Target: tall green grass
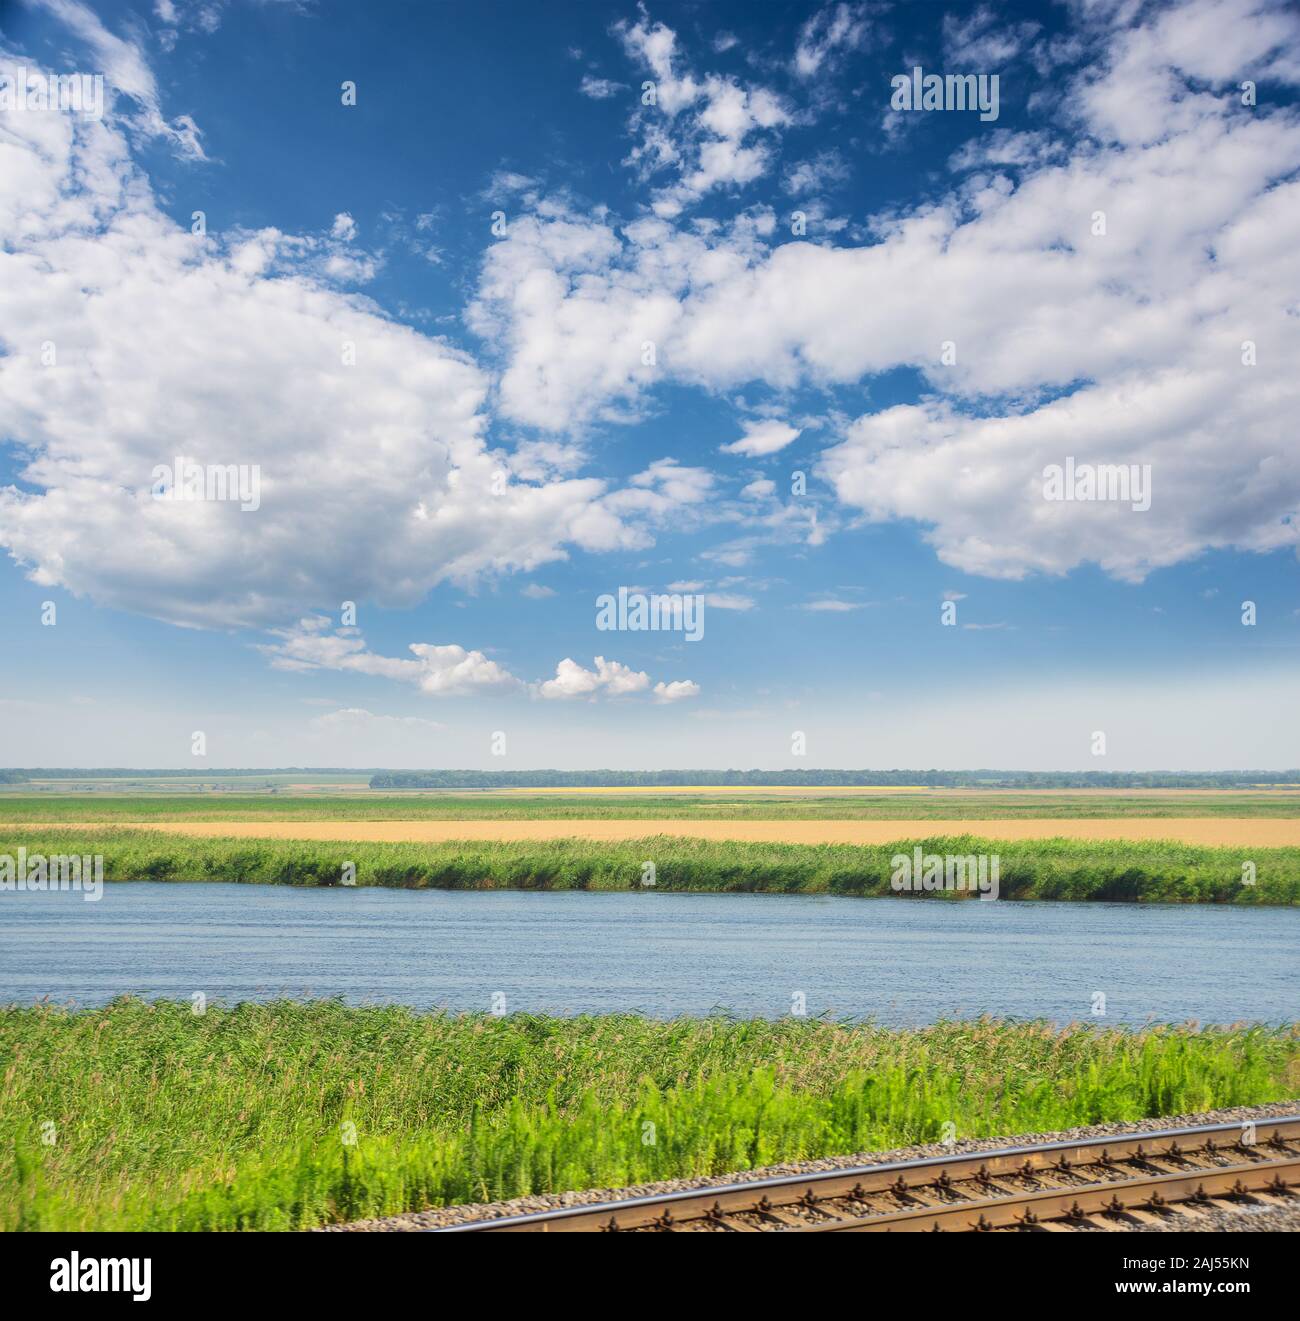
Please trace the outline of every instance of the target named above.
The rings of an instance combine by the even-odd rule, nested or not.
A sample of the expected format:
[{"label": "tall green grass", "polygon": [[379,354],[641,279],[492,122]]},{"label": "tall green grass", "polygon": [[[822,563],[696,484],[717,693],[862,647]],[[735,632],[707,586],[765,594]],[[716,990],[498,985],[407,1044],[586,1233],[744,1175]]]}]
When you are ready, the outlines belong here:
[{"label": "tall green grass", "polygon": [[[617,842],[579,840],[424,843],[376,843],[192,837],[134,830],[24,830],[0,828],[0,853],[30,852],[104,855],[106,878],[114,880],[221,881],[317,886],[339,884],[344,861],[355,864],[357,885],[460,889],[622,890],[640,888],[644,861],[655,861],[657,889],[706,892],[824,893],[851,896],[891,896],[892,857],[917,845],[933,854],[996,854],[1000,860],[1000,893],[1006,899],[1196,902],[1288,905],[1300,903],[1300,848],[1263,849],[1211,848],[1166,841],[991,841],[970,836],[936,837],[885,845],[813,845],[701,840],[665,836]],[[1255,885],[1243,885],[1243,861],[1256,866]],[[968,898],[970,891],[959,891],[914,897]]]},{"label": "tall green grass", "polygon": [[347,1008],[335,1002],[244,1004],[195,1016],[187,1004],[122,1000],[100,1009],[70,1012],[51,1007],[0,1010],[0,1110],[7,1116],[0,1156],[0,1229],[288,1229],[455,1202],[736,1171],[784,1160],[867,1151],[939,1139],[950,1122],[959,1137],[1010,1134],[1290,1098],[1300,1094],[1300,1037],[1296,1030],[1156,1028],[1139,1033],[982,1021],[903,1031],[819,1021],[646,1020],[629,1014],[570,1018],[427,1014],[396,1008]]}]

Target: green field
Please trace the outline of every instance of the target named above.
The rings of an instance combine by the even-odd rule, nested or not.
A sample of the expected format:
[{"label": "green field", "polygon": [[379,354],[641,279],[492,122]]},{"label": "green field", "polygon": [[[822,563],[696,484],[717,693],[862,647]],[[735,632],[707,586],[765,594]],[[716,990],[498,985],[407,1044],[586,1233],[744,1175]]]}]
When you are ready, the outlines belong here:
[{"label": "green field", "polygon": [[[927,854],[997,855],[1000,861],[1000,892],[1003,899],[1083,900],[1291,905],[1300,903],[1300,847],[1251,850],[1257,883],[1242,885],[1242,850],[1162,842],[1063,840],[995,841],[966,836],[929,838],[877,846],[784,844],[664,837],[618,842],[576,840],[425,843],[385,843],[209,838],[133,830],[23,830],[0,827],[0,854],[101,854],[106,880],[219,881],[317,886],[339,884],[344,862],[355,864],[357,885],[458,889],[625,890],[641,888],[644,861],[656,863],[655,889],[666,891],[802,893],[872,896],[891,895],[892,857],[919,844]],[[961,900],[969,891],[939,892],[914,897]]]},{"label": "green field", "polygon": [[198,795],[236,791],[263,796],[274,793],[324,794],[369,789],[369,772],[252,772],[214,775],[210,772],[185,773],[178,771],[173,773],[135,777],[127,773],[112,775],[59,776],[46,779],[36,777],[8,784],[1,782],[3,792],[33,795],[60,795],[89,793],[163,795]]},{"label": "green field", "polygon": [[631,1015],[570,1018],[421,1014],[398,1008],[347,1008],[334,1002],[249,1004],[192,1014],[190,1004],[123,1002],[73,1013],[51,1007],[0,1011],[0,1105],[7,1120],[0,1150],[0,1229],[288,1229],[450,1203],[742,1170],[789,1159],[870,1151],[940,1139],[948,1122],[960,1137],[1012,1134],[1292,1098],[1300,1094],[1300,1034],[1296,1030],[1154,1029],[1139,1033],[979,1021],[903,1031],[816,1021],[647,1020]]},{"label": "green field", "polygon": [[321,795],[280,793],[259,795],[225,790],[123,794],[114,781],[111,789],[79,794],[34,789],[0,794],[0,822],[58,822],[272,820],[469,820],[628,819],[847,820],[1187,817],[1258,817],[1293,818],[1300,814],[1300,797],[1288,791],[1174,792],[1163,794],[1038,793],[957,791],[817,794],[813,792],[782,795],[777,791],[662,794],[578,793],[548,794],[465,792],[458,793],[360,794],[339,791]]}]

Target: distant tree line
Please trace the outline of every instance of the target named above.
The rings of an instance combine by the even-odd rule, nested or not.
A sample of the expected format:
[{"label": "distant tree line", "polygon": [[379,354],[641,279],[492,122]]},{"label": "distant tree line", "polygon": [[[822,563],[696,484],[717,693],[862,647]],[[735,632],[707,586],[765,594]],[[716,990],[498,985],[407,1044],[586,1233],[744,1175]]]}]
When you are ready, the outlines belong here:
[{"label": "distant tree line", "polygon": [[568,771],[549,769],[526,771],[439,770],[397,771],[350,768],[205,768],[197,772],[179,768],[145,769],[117,768],[0,768],[0,784],[24,783],[31,779],[54,780],[181,778],[210,780],[238,776],[330,775],[367,776],[372,790],[433,789],[575,788],[704,786],[711,787],[871,787],[920,786],[938,788],[1095,788],[1120,789],[1193,788],[1241,788],[1256,785],[1300,785],[1300,769],[1190,772],[1027,772],[988,769],[967,771],[798,769],[776,770],[705,770],[622,771],[618,770]]},{"label": "distant tree line", "polygon": [[204,779],[224,777],[321,774],[344,775],[359,777],[374,774],[376,768],[306,768],[302,767],[268,768],[204,768],[182,767],[139,769],[119,768],[27,768],[0,770],[0,777],[9,776],[21,781],[34,778],[54,780],[65,779],[113,778],[128,779],[165,778]]},{"label": "distant tree line", "polygon": [[918,786],[942,788],[1239,788],[1253,785],[1300,784],[1300,770],[1224,772],[1059,772],[803,769],[768,771],[758,770],[570,771],[550,770],[516,771],[445,770],[380,772],[371,776],[370,789],[562,788],[711,786],[867,787]]}]

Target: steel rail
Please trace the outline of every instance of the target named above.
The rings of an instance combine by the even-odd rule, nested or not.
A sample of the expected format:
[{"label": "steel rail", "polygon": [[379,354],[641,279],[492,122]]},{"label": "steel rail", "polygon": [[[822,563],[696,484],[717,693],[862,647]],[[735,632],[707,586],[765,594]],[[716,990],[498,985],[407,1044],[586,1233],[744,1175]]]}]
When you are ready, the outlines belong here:
[{"label": "steel rail", "polygon": [[[1300,1171],[1300,1156],[1278,1161],[1246,1162],[1216,1169],[1135,1178],[1064,1192],[1052,1190],[981,1199],[938,1210],[927,1207],[802,1227],[799,1232],[981,1231],[1009,1227],[1029,1227],[1054,1218],[1080,1222],[1097,1212],[1126,1217],[1136,1210],[1151,1212],[1174,1203],[1209,1201],[1222,1194],[1238,1197],[1268,1189],[1282,1190],[1296,1184]],[[1103,1227],[1093,1220],[1093,1228]]]},{"label": "steel rail", "polygon": [[[946,1222],[937,1226],[974,1229],[1037,1224],[1056,1216],[1071,1219],[1071,1206],[1111,1212],[1114,1200],[1136,1208],[1143,1188],[1165,1202],[1211,1195],[1262,1190],[1266,1176],[1279,1197],[1300,1183],[1300,1131],[1300,1114],[1253,1120],[1255,1144],[1242,1144],[1243,1123],[1223,1123],[1063,1141],[814,1172],[469,1222],[423,1232],[579,1232],[684,1228],[709,1222],[718,1229],[749,1229],[755,1226],[728,1217],[741,1213],[778,1229],[823,1231],[933,1228],[936,1217]],[[780,1210],[784,1208],[814,1209],[835,1219],[811,1224]],[[954,1187],[966,1183],[994,1195],[969,1197]],[[827,1201],[857,1204],[859,1212],[825,1209]],[[1022,1180],[1032,1186],[1008,1189],[996,1180]],[[1125,1164],[1153,1171],[1135,1178]],[[878,1204],[892,1196],[894,1205]]]}]

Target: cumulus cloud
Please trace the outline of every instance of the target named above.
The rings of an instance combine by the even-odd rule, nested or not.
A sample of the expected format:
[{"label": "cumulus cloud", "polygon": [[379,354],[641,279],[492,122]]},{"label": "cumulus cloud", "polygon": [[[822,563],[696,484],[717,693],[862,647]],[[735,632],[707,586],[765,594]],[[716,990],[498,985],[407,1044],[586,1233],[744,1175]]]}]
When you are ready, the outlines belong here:
[{"label": "cumulus cloud", "polygon": [[[0,488],[0,544],[40,583],[181,625],[233,627],[274,624],[347,598],[410,606],[443,580],[462,584],[563,559],[572,547],[593,551],[645,548],[656,520],[671,519],[678,498],[702,499],[702,484],[660,468],[624,495],[599,480],[573,476],[573,449],[494,451],[484,441],[489,377],[467,354],[388,319],[373,303],[335,286],[370,274],[369,260],[350,245],[356,222],[342,212],[323,235],[290,235],[273,230],[204,237],[169,220],[131,157],[126,132],[117,120],[50,114],[10,117],[0,147],[0,431],[24,458],[17,483]],[[262,498],[256,512],[225,501],[170,502],[152,499],[155,469],[180,457],[193,464],[257,468]],[[85,25],[77,6],[55,6]]]},{"label": "cumulus cloud", "polygon": [[427,696],[444,697],[515,691],[521,687],[520,681],[481,652],[456,645],[409,644],[414,660],[383,656],[369,650],[358,628],[332,628],[328,618],[311,615],[292,628],[271,630],[276,642],[259,646],[259,650],[270,657],[273,668],[295,671],[333,670],[354,672],[411,683]]},{"label": "cumulus cloud", "polygon": [[[608,215],[540,214],[511,255],[494,249],[479,293],[510,349],[502,400],[522,417],[555,428],[604,408],[637,406],[651,383],[635,364],[642,340],[658,347],[655,379],[722,391],[758,381],[775,390],[856,383],[903,367],[922,379],[918,402],[863,415],[818,466],[844,505],[874,520],[916,519],[946,564],[1004,578],[1095,563],[1131,580],[1216,546],[1265,551],[1300,542],[1300,454],[1283,433],[1300,405],[1300,326],[1290,292],[1300,285],[1294,217],[1300,212],[1300,113],[1285,104],[1242,105],[1236,83],[1265,76],[1300,85],[1300,14],[1270,0],[1195,0],[1157,10],[1101,7],[1082,17],[1095,58],[1073,77],[1054,126],[1032,136],[993,136],[959,160],[972,173],[913,206],[871,219],[872,243],[841,247],[790,240],[774,247],[743,225],[683,228],[655,219],[618,227]],[[1079,462],[1152,464],[1153,507],[1142,515],[1099,503],[1049,504],[1042,499],[1042,469],[1071,455]],[[525,274],[529,297],[505,291],[496,261]],[[988,33],[962,31],[963,51]],[[746,552],[738,546],[718,552],[742,563]]]},{"label": "cumulus cloud", "polygon": [[[558,433],[597,420],[615,422],[636,416],[640,397],[674,367],[683,299],[710,268],[714,279],[745,269],[743,253],[721,249],[705,236],[683,233],[662,220],[646,218],[619,229],[601,212],[582,214],[559,200],[547,199],[512,223],[506,236],[487,250],[476,295],[466,312],[470,328],[507,355],[498,385],[501,410],[512,420]],[[758,251],[752,230],[736,242]],[[646,344],[654,347],[654,363],[647,362]]]},{"label": "cumulus cloud", "polygon": [[637,22],[622,21],[614,27],[629,58],[649,74],[654,85],[653,105],[638,104],[630,120],[637,141],[627,160],[647,178],[666,168],[677,175],[675,183],[658,188],[651,203],[659,216],[671,219],[712,190],[749,184],[767,171],[774,157],[774,133],[792,121],[791,110],[777,93],[764,86],[744,86],[732,78],[716,74],[698,76],[686,68],[675,32],[662,23],[651,22],[643,10]]},{"label": "cumulus cloud", "polygon": [[1189,133],[1202,124],[1222,119],[1229,102],[1222,92],[1238,93],[1237,79],[1300,84],[1300,15],[1294,6],[1274,0],[1190,0],[1153,12],[1147,22],[1129,22],[1125,11],[1100,9],[1094,19],[1105,46],[1105,56],[1078,80],[1073,100],[1089,130],[1103,141],[1132,146],[1156,144],[1169,137]]},{"label": "cumulus cloud", "polygon": [[653,691],[656,702],[665,704],[697,697],[701,691],[700,685],[692,681],[684,680],[667,683],[662,682],[656,683]]},{"label": "cumulus cloud", "polygon": [[650,677],[644,672],[637,672],[620,663],[596,656],[594,670],[587,670],[570,658],[566,658],[557,664],[555,677],[538,685],[538,694],[544,699],[559,699],[590,696],[599,693],[609,696],[618,696],[644,691],[650,687]]},{"label": "cumulus cloud", "polygon": [[[98,124],[55,115],[15,118],[0,149],[0,430],[24,458],[16,483],[0,491],[0,541],[37,581],[185,625],[270,625],[348,598],[411,605],[438,583],[534,569],[571,552],[644,549],[661,526],[690,527],[718,517],[713,477],[683,455],[656,461],[618,489],[580,473],[587,427],[642,418],[665,382],[719,392],[757,383],[774,391],[856,385],[901,368],[921,380],[917,400],[849,420],[816,467],[851,518],[915,520],[945,564],[1007,578],[1094,563],[1130,580],[1218,546],[1266,551],[1300,542],[1300,458],[1284,427],[1300,406],[1300,325],[1291,291],[1300,286],[1300,112],[1279,100],[1241,105],[1241,79],[1300,85],[1300,15],[1273,0],[1194,0],[1167,7],[1089,6],[1072,13],[1091,54],[1033,133],[986,132],[952,158],[959,177],[867,223],[872,242],[856,246],[783,240],[769,207],[678,223],[690,201],[772,169],[781,133],[797,112],[771,90],[692,70],[671,30],[643,15],[616,30],[633,61],[657,81],[657,107],[634,110],[632,162],[648,179],[651,212],[624,224],[606,211],[541,196],[531,176],[500,176],[514,201],[508,234],[488,248],[466,321],[500,357],[497,380],[471,356],[395,323],[346,286],[374,272],[346,212],[323,234],[194,236],[165,217],[127,148],[141,128],[166,137],[156,86],[138,53],[74,0],[47,1],[120,75],[132,106]],[[1072,455],[1079,462],[1152,465],[1150,510],[1042,500],[1041,470]],[[259,465],[262,508],[152,501],[151,471],[174,458]],[[811,502],[754,509],[774,492],[752,481],[743,493],[760,527],[702,557],[743,565],[762,537],[817,546],[837,524]],[[858,11],[837,4],[815,14],[800,39],[810,73],[851,48]],[[503,420],[550,433],[510,451],[487,445],[488,406]],[[995,55],[979,12],[948,33],[953,53]],[[784,423],[768,421],[725,448],[738,455],[777,453]]]},{"label": "cumulus cloud", "polygon": [[[297,672],[331,671],[356,673],[412,684],[424,695],[438,698],[501,695],[529,691],[544,699],[617,697],[650,691],[650,677],[619,662],[596,656],[594,670],[587,670],[569,657],[558,663],[554,678],[528,685],[479,651],[452,644],[411,643],[408,649],[414,659],[387,656],[371,651],[357,627],[335,627],[326,616],[307,616],[290,628],[268,630],[274,641],[256,645],[275,669]],[[695,695],[684,690],[683,685],[698,690],[689,680],[667,685],[677,697]],[[655,695],[665,686],[662,682],[654,688]]]},{"label": "cumulus cloud", "polygon": [[[646,507],[664,510],[681,505],[693,505],[705,500],[711,492],[714,480],[713,474],[706,469],[684,465],[670,458],[655,461],[646,469],[630,478],[630,487],[647,492],[645,499],[660,502]],[[637,494],[631,489],[610,498],[615,505],[635,499]]]},{"label": "cumulus cloud", "polygon": [[757,422],[745,422],[742,439],[721,447],[722,452],[753,457],[760,457],[776,453],[794,441],[800,433],[799,429],[781,421],[773,419]]},{"label": "cumulus cloud", "polygon": [[537,695],[546,700],[581,698],[592,700],[599,696],[618,697],[651,691],[656,701],[665,703],[699,695],[700,685],[688,680],[655,683],[652,690],[649,676],[643,671],[634,671],[626,665],[598,656],[594,660],[595,670],[587,670],[569,657],[557,664],[555,677],[536,686]]}]

